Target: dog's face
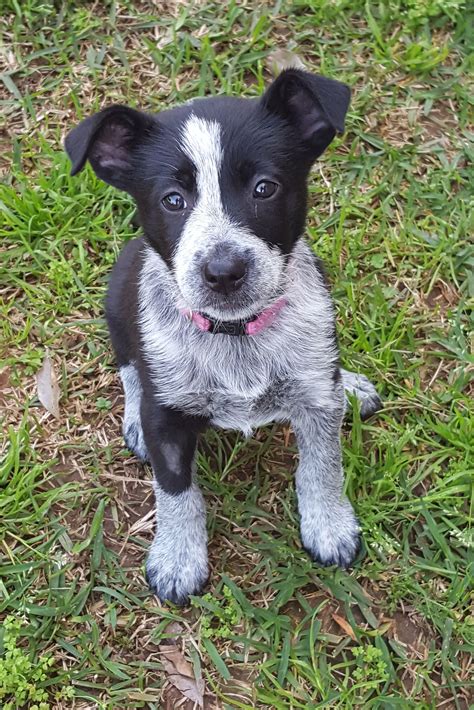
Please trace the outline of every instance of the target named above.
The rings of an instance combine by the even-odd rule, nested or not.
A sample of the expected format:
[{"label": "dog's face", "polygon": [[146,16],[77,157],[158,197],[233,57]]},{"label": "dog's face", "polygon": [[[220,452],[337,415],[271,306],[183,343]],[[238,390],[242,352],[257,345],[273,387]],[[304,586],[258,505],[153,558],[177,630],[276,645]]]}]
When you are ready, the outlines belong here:
[{"label": "dog's face", "polygon": [[72,174],[78,173],[88,159],[99,177],[111,184],[130,193],[136,200],[142,225],[149,242],[160,254],[174,275],[181,297],[179,305],[225,320],[250,317],[270,304],[284,290],[286,259],[303,231],[306,213],[306,179],[311,165],[343,127],[350,96],[348,88],[338,82],[297,70],[287,70],[276,79],[261,99],[215,98],[201,99],[154,116],[119,106],[111,107],[85,120],[66,137],[66,148],[73,164]]}]

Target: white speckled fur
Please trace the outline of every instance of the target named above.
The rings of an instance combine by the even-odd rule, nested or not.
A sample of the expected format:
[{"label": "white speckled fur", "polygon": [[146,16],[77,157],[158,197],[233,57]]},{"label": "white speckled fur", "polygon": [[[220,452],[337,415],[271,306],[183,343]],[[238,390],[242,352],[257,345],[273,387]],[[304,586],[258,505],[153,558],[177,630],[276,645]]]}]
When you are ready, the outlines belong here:
[{"label": "white speckled fur", "polygon": [[296,474],[296,486],[300,519],[302,543],[313,559],[324,565],[337,564],[342,567],[347,567],[355,557],[359,546],[359,526],[351,505],[343,493],[343,474],[339,433],[343,412],[342,403],[338,411],[331,412],[307,409],[295,413],[292,422],[297,438],[300,459]]},{"label": "white speckled fur", "polygon": [[146,573],[149,584],[157,592],[162,599],[173,599],[179,603],[185,602],[190,594],[199,593],[208,578],[207,537],[205,504],[202,494],[195,484],[177,496],[164,492],[156,482],[154,486],[156,503],[156,526],[155,535],[146,563]]},{"label": "white speckled fur", "polygon": [[123,424],[123,434],[126,445],[144,462],[149,458],[144,440],[140,417],[140,409],[142,394],[142,389],[137,370],[132,362],[128,365],[121,367],[119,372],[122,382],[124,391],[125,405]]},{"label": "white speckled fur", "polygon": [[[334,406],[334,388],[332,376],[338,356],[333,337],[333,310],[331,302],[308,247],[301,241],[296,245],[287,267],[287,287],[284,293],[288,303],[281,311],[277,322],[255,337],[238,338],[201,332],[192,322],[185,320],[175,302],[175,292],[166,266],[153,249],[147,248],[139,285],[140,318],[139,323],[145,355],[162,404],[179,408],[190,414],[209,416],[216,426],[241,430],[248,435],[255,427],[276,419],[289,419],[292,401],[325,408]],[[282,381],[281,405],[277,403],[263,409],[259,405],[259,401],[277,381]]]}]

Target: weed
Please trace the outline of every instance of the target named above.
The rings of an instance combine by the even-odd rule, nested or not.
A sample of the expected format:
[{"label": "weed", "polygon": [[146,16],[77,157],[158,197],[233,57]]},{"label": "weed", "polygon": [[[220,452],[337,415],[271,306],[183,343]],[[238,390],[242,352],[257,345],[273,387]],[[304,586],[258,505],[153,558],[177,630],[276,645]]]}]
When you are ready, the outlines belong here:
[{"label": "weed", "polygon": [[[55,660],[52,655],[40,655],[36,660],[32,659],[31,654],[18,645],[23,624],[21,620],[8,615],[4,620],[2,626],[2,637],[0,643],[0,698],[3,702],[2,707],[6,710],[13,710],[27,705],[31,710],[49,710],[48,693],[44,685],[51,673]],[[71,700],[74,696],[74,688],[69,685],[63,687],[55,693],[56,700]]]},{"label": "weed", "polygon": [[203,607],[206,610],[201,618],[201,635],[205,638],[209,638],[214,640],[230,638],[235,632],[235,628],[241,619],[241,612],[234,598],[230,588],[224,585],[222,589],[223,598],[220,604],[216,599],[214,595],[209,593],[204,595],[201,600],[194,601],[195,605]]}]

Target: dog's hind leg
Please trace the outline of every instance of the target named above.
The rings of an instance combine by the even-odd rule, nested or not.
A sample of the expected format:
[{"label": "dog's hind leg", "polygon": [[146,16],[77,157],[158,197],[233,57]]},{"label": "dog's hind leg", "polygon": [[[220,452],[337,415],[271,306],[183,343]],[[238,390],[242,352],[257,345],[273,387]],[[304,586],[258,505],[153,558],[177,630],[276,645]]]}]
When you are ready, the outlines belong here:
[{"label": "dog's hind leg", "polygon": [[140,411],[142,396],[142,387],[140,381],[138,372],[134,364],[130,363],[119,368],[120,376],[123,384],[125,400],[125,407],[123,423],[123,434],[126,446],[142,461],[147,461],[149,457],[143,434]]},{"label": "dog's hind leg", "polygon": [[361,417],[365,419],[369,417],[376,412],[382,407],[382,401],[375,387],[366,376],[349,371],[341,368],[341,376],[344,389],[346,394],[352,394],[358,399]]}]

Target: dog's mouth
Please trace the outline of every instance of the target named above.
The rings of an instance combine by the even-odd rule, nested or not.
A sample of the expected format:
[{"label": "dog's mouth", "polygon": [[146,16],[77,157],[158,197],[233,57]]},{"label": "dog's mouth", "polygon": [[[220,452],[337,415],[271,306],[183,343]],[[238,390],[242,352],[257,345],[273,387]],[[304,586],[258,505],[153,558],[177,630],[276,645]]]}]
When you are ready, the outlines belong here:
[{"label": "dog's mouth", "polygon": [[210,294],[206,294],[202,297],[187,299],[182,293],[186,308],[218,321],[250,321],[257,318],[266,309],[284,295],[284,289],[280,287],[274,289],[264,297],[255,298],[256,294],[249,294],[245,297],[241,294],[234,294],[230,296]]},{"label": "dog's mouth", "polygon": [[287,305],[288,301],[285,296],[282,296],[269,306],[253,316],[249,319],[228,320],[214,319],[209,316],[189,309],[182,310],[182,314],[191,321],[202,331],[213,334],[222,334],[236,336],[253,336],[257,335],[271,325],[278,317],[281,310]]}]

